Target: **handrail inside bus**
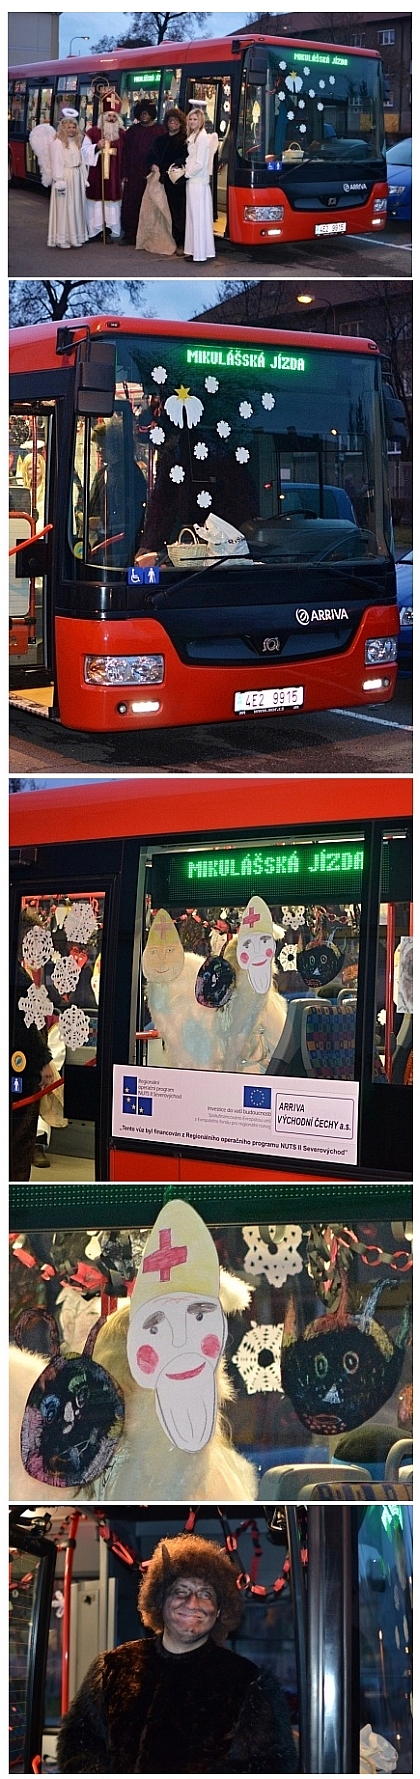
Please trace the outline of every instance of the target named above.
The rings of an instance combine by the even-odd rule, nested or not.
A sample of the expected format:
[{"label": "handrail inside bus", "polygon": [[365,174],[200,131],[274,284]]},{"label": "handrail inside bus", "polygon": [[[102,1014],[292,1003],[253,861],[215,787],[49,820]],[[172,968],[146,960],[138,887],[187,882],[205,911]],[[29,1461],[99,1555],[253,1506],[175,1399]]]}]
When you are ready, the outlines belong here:
[{"label": "handrail inside bus", "polygon": [[[27,539],[20,542],[9,550],[9,558],[20,552],[42,538],[54,529],[53,523],[49,523],[38,533],[34,533]],[[14,517],[25,517],[25,515],[21,515],[13,514]]]}]

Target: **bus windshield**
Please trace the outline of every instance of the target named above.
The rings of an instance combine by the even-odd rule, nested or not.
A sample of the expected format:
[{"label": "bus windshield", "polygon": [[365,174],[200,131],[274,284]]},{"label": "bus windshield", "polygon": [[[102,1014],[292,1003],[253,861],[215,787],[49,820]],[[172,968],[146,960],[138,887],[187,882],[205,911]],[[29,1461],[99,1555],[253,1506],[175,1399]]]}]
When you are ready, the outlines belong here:
[{"label": "bus windshield", "polygon": [[265,82],[261,78],[261,57],[254,77],[252,49],[247,54],[248,69],[243,88],[238,131],[238,152],[254,165],[262,165],[273,158],[280,161],[285,169],[310,161],[321,161],[337,164],[352,161],[363,163],[377,161],[384,152],[381,71],[379,60],[334,50],[302,49],[283,45],[267,48],[267,70]]},{"label": "bus windshield", "polygon": [[366,353],[273,343],[261,345],[179,338],[134,337],[119,336],[115,409],[111,420],[77,419],[69,518],[73,563],[123,570],[137,561],[158,562],[162,576],[179,577],[180,570],[241,566],[279,562],[364,564],[389,558],[392,547],[379,359]]}]

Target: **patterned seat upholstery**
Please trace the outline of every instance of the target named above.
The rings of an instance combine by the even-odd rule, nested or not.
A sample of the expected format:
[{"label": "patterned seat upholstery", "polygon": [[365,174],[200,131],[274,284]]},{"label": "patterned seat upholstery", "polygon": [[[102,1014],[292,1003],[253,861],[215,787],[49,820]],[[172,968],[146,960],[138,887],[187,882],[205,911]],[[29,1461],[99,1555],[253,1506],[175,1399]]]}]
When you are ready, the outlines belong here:
[{"label": "patterned seat upholstery", "polygon": [[[333,1007],[331,1003],[316,1001],[304,1010],[302,1022],[302,1055],[307,1075],[321,1079],[340,1080],[354,1080],[354,1066],[356,1013],[354,1004],[347,1006]],[[386,1077],[379,1055],[374,1056],[374,1079],[386,1081]]]}]

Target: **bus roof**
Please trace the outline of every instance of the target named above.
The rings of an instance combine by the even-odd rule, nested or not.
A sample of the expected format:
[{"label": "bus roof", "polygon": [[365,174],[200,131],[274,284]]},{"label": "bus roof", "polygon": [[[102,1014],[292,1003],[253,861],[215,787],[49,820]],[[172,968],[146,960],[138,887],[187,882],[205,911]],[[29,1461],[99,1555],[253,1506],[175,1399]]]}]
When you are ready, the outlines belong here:
[{"label": "bus roof", "polygon": [[10,800],[10,838],[12,847],[40,846],[134,835],[152,837],[219,834],[223,837],[265,828],[269,833],[280,825],[296,829],[315,822],[319,833],[328,824],[378,819],[396,821],[410,817],[412,809],[412,781],[408,778],[317,778],[315,801],[312,781],[295,777],[240,776],[223,779],[222,795],[217,777],[171,776],[107,778],[54,790],[12,793]]},{"label": "bus roof", "polygon": [[[78,73],[94,74],[103,70],[114,71],[145,67],[153,69],[167,66],[196,64],[200,61],[210,64],[222,61],[235,61],[239,54],[254,43],[281,48],[314,49],[318,52],[338,53],[349,52],[349,46],[330,42],[319,43],[309,39],[271,36],[255,33],[243,33],[239,30],[227,38],[197,39],[192,43],[168,41],[158,46],[153,45],[126,50],[118,49],[97,55],[70,57],[60,60],[11,66],[8,77],[20,79],[29,76],[35,83],[38,76],[48,75],[52,77]],[[350,55],[380,60],[379,51],[351,46]]]},{"label": "bus roof", "polygon": [[374,353],[379,355],[379,348],[375,342],[366,338],[275,329],[227,325],[197,321],[185,322],[105,315],[77,318],[67,317],[64,323],[50,322],[12,329],[10,333],[10,371],[35,370],[65,366],[69,363],[69,354],[56,356],[57,331],[67,325],[74,336],[74,347],[85,337],[87,325],[93,334],[112,333],[173,337],[198,340],[213,340],[260,345],[269,342],[273,345],[296,346],[306,350],[332,349],[343,352]]}]

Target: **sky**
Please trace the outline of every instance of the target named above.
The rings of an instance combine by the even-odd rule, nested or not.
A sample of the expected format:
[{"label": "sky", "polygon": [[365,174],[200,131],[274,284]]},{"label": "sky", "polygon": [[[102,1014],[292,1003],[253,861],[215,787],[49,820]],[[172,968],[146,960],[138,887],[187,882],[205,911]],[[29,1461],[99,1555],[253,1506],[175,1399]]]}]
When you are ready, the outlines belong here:
[{"label": "sky", "polygon": [[[173,281],[169,278],[153,279],[150,288],[150,307],[144,307],[144,289],[142,293],[142,312],[152,314],[159,318],[187,320],[201,311],[210,307],[218,300],[222,280],[200,279],[177,279]],[[125,313],[138,312],[134,304],[131,310],[127,302]]]},{"label": "sky", "polygon": [[[59,54],[62,58],[69,53],[71,40],[80,34],[89,36],[90,44],[74,41],[73,49],[76,56],[80,52],[90,54],[92,48],[103,35],[118,37],[129,28],[130,11],[104,12],[100,7],[94,11],[80,10],[72,12],[62,12],[60,18]],[[203,37],[223,35],[233,31],[246,22],[248,11],[257,10],[250,4],[243,11],[229,12],[214,10],[205,22],[202,33]],[[182,10],[172,6],[167,10]]]}]

